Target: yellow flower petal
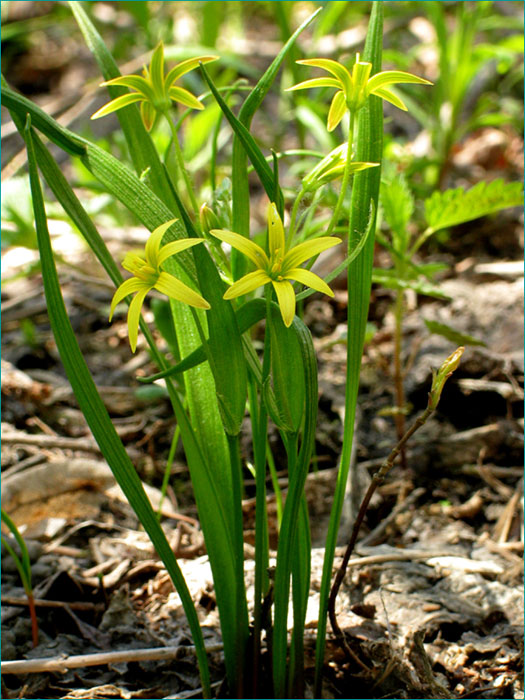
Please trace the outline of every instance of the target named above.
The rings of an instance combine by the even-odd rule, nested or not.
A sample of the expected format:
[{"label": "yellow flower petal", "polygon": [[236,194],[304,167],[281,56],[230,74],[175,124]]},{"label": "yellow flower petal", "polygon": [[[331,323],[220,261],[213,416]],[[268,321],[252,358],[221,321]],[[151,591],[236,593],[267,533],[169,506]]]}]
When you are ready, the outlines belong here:
[{"label": "yellow flower petal", "polygon": [[295,268],[308,259],[342,242],[341,239],[334,237],[321,237],[313,240],[304,242],[294,247],[286,254],[283,265],[283,269],[286,274],[291,269]]},{"label": "yellow flower petal", "polygon": [[291,87],[286,89],[285,91],[292,91],[296,90],[313,88],[322,87],[333,87],[337,89],[341,89],[341,83],[337,79],[326,77],[322,78],[316,78],[307,80],[297,84]]},{"label": "yellow flower petal", "polygon": [[376,74],[368,80],[367,87],[368,94],[375,91],[377,87],[382,88],[388,85],[399,83],[412,83],[433,85],[432,83],[425,79],[403,71],[393,71],[383,71]]},{"label": "yellow flower petal", "polygon": [[172,219],[154,229],[147,241],[145,247],[145,254],[147,262],[154,268],[158,268],[159,263],[158,258],[159,251],[161,247],[162,238],[167,231],[177,219]]},{"label": "yellow flower petal", "polygon": [[175,277],[163,271],[162,270],[157,281],[154,286],[154,288],[172,298],[198,308],[209,309],[210,307],[209,303],[200,295]]},{"label": "yellow flower petal", "polygon": [[157,257],[157,264],[160,265],[173,255],[198,244],[204,242],[205,239],[199,238],[188,238],[171,242],[161,247]]},{"label": "yellow flower petal", "polygon": [[234,232],[227,230],[211,229],[210,234],[227,243],[241,252],[249,258],[259,268],[266,268],[269,264],[268,258],[264,250],[258,245],[249,239]]},{"label": "yellow flower petal", "polygon": [[164,93],[164,49],[162,41],[157,45],[151,57],[148,74],[155,92],[158,96],[162,96]]},{"label": "yellow flower petal", "polygon": [[111,321],[116,307],[125,297],[144,288],[150,289],[150,285],[135,277],[133,277],[124,281],[116,290],[112,300],[110,308],[109,321]]},{"label": "yellow flower petal", "polygon": [[295,313],[295,294],[291,283],[287,281],[278,281],[272,280],[272,284],[275,290],[280,308],[283,320],[286,327],[289,327],[292,323]]},{"label": "yellow flower petal", "polygon": [[209,55],[207,56],[203,56],[191,58],[181,62],[171,69],[166,76],[165,81],[165,88],[169,89],[178,78],[197,67],[201,63],[205,64],[213,61],[218,60],[219,56],[213,56]]},{"label": "yellow flower petal", "polygon": [[338,91],[333,98],[331,104],[328,116],[327,125],[328,131],[330,132],[334,130],[340,122],[347,110],[345,95],[342,91]]},{"label": "yellow flower petal", "polygon": [[329,72],[337,78],[341,84],[340,86],[348,95],[352,88],[352,77],[348,70],[341,64],[331,59],[321,58],[317,58],[313,59],[306,59],[297,61],[298,64],[312,66],[320,68]]},{"label": "yellow flower petal", "polygon": [[198,100],[192,93],[185,89],[181,87],[177,86],[172,86],[168,92],[169,97],[173,100],[179,102],[184,105],[191,108],[200,110],[204,109],[203,103]]},{"label": "yellow flower petal", "polygon": [[375,95],[391,103],[395,106],[405,111],[409,111],[406,106],[399,96],[392,92],[392,90],[386,87],[374,89],[370,94]]},{"label": "yellow flower petal", "polygon": [[128,333],[131,349],[133,353],[135,352],[138,338],[138,330],[142,305],[147,294],[150,290],[151,286],[147,285],[137,293],[130,304],[127,317]]},{"label": "yellow flower petal", "polygon": [[268,234],[269,252],[271,257],[279,249],[283,255],[284,254],[285,244],[285,237],[283,224],[276,207],[275,203],[271,202],[268,206],[267,213]]},{"label": "yellow flower petal", "polygon": [[139,101],[144,100],[144,98],[141,94],[135,93],[128,93],[112,100],[104,105],[91,116],[92,120],[100,118]]},{"label": "yellow flower petal", "polygon": [[333,297],[334,293],[326,283],[316,274],[308,270],[301,268],[296,268],[287,272],[284,279],[291,279],[300,282],[300,283],[327,295]]},{"label": "yellow flower petal", "polygon": [[261,270],[256,270],[244,276],[232,285],[226,292],[223,297],[225,299],[231,299],[248,293],[261,286],[262,286],[271,281],[271,279],[265,271]]},{"label": "yellow flower petal", "polygon": [[128,75],[126,76],[121,76],[102,83],[101,86],[120,86],[127,87],[143,95],[143,97],[151,101],[156,97],[150,81],[141,76],[135,75]]}]

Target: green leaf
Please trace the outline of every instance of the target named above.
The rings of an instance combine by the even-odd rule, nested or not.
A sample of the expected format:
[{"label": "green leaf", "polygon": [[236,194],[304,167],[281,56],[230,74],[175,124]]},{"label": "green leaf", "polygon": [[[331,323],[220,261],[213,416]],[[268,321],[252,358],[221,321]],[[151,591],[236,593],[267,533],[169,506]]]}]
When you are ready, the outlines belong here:
[{"label": "green leaf", "polygon": [[301,426],[305,409],[305,393],[303,359],[302,348],[295,328],[286,328],[282,319],[279,309],[275,310],[272,306],[272,312],[268,324],[270,335],[271,361],[271,373],[273,384],[273,389],[280,420],[279,426],[286,432],[297,433]]},{"label": "green leaf", "polygon": [[425,216],[428,227],[427,231],[433,233],[441,229],[453,226],[482,217],[508,207],[523,206],[523,186],[521,182],[506,183],[500,178],[489,183],[481,182],[466,191],[462,188],[450,189],[443,192],[434,192],[430,198],[425,201]]},{"label": "green leaf", "polygon": [[[194,254],[199,285],[201,292],[211,306],[206,315],[209,332],[208,346],[210,355],[209,360],[214,379],[221,415],[226,432],[232,436],[237,435],[240,431],[245,412],[247,389],[247,372],[240,332],[232,303],[222,298],[227,285],[222,281],[209,253],[205,248],[198,246],[198,250],[194,247]],[[197,233],[186,211],[175,190],[172,191],[187,232],[190,237],[196,237]]]},{"label": "green leaf", "polygon": [[[220,613],[228,676],[233,684],[243,662],[243,651],[248,633],[247,626],[242,638],[237,637],[237,622],[239,618],[236,595],[236,572],[238,556],[232,541],[233,511],[231,500],[231,479],[229,454],[219,413],[213,378],[208,366],[194,368],[185,380],[189,408],[193,427],[189,422],[176,393],[172,389],[170,395],[181,431],[193,485],[201,523],[210,558]],[[85,146],[83,163],[108,191],[123,203],[151,230],[173,218],[173,214],[155,194],[118,160],[86,140],[81,140]],[[200,343],[194,320],[186,305],[173,301],[172,308],[176,322],[181,355],[190,354]],[[38,123],[44,123],[51,138],[61,146],[64,134],[62,127],[51,120],[52,128],[48,128],[49,120],[39,119],[42,111],[30,101],[13,99],[11,103],[17,116],[36,115]],[[167,270],[191,286],[196,280],[195,266],[192,254],[183,252],[166,263]],[[169,236],[186,237],[181,224],[177,222],[170,230]],[[16,94],[3,86],[2,94]],[[196,442],[194,430],[198,431],[201,442]],[[156,353],[159,363],[164,366],[162,358]],[[142,325],[143,332],[147,332],[147,327]]]},{"label": "green leaf", "polygon": [[396,270],[391,269],[387,270],[374,268],[372,276],[372,283],[379,284],[386,288],[395,290],[404,289],[411,289],[417,293],[439,299],[450,301],[451,297],[443,292],[436,286],[430,283],[427,279],[421,278],[399,278]]},{"label": "green leaf", "polygon": [[435,321],[427,319],[423,319],[428,329],[431,333],[439,335],[443,337],[457,345],[462,345],[481,346],[486,347],[486,343],[468,334],[463,333],[445,324]]},{"label": "green leaf", "polygon": [[81,155],[85,153],[86,147],[86,141],[64,127],[60,126],[56,121],[42,110],[38,108],[29,100],[10,89],[2,75],[2,105],[8,109],[13,110],[22,116],[31,113],[32,121],[33,126],[50,138],[55,143],[61,148],[71,155]]},{"label": "green leaf", "polygon": [[403,173],[394,175],[389,181],[382,183],[381,190],[381,202],[385,218],[392,232],[392,240],[394,248],[403,255],[407,251],[409,242],[409,235],[407,228],[409,222],[414,211],[414,200]]},{"label": "green leaf", "polygon": [[[334,556],[345,491],[349,473],[361,363],[369,306],[374,250],[374,235],[369,235],[362,252],[348,268],[349,303],[348,308],[348,346],[345,409],[344,441],[327,536],[320,593],[314,697],[321,697],[321,686],[324,658],[328,603]],[[357,245],[367,228],[372,202],[373,206],[372,230],[375,230],[381,171],[379,166],[355,174],[352,191],[349,244],[349,255]],[[381,163],[383,146],[383,123],[382,100],[372,95],[358,114],[358,133],[355,155],[356,161]],[[381,70],[383,31],[383,2],[373,2],[362,60],[372,62],[372,74]]]},{"label": "green leaf", "polygon": [[219,92],[211,80],[204,66],[205,65],[201,65],[201,70],[206,81],[216,100],[235,133],[238,137],[242,145],[250,159],[270,200],[275,202],[278,208],[282,205],[283,199],[280,187],[278,192],[274,192],[274,177],[273,172],[256,142],[246,127],[238,120],[222,98]]},{"label": "green leaf", "polygon": [[19,558],[13,549],[6,540],[2,536],[2,542],[12,557],[19,572],[25,592],[29,595],[32,593],[32,573],[29,552],[25,541],[14,522],[2,507],[1,512],[1,520],[10,530],[19,546],[21,558]]},{"label": "green leaf", "polygon": [[[273,640],[273,672],[275,697],[282,698],[286,697],[287,643],[287,626],[291,572],[298,544],[302,547],[305,543],[306,526],[301,516],[301,511],[304,495],[304,488],[315,440],[318,395],[317,362],[311,334],[305,324],[296,316],[291,325],[302,354],[303,379],[305,396],[305,413],[301,444],[297,461],[289,471],[289,487],[284,509],[278,544],[275,579],[275,606]],[[298,598],[297,614],[301,616],[304,611],[304,594],[298,589],[295,594]],[[296,572],[303,571],[305,552],[300,555],[303,561],[296,561]],[[277,304],[272,302],[272,309],[278,308]]]},{"label": "green leaf", "polygon": [[181,598],[194,640],[203,687],[209,698],[210,692],[209,672],[204,642],[195,608],[184,578],[168,542],[159,524],[139,478],[118,436],[86,365],[70,323],[62,296],[55,267],[37,169],[29,117],[24,134],[27,146],[31,186],[39,248],[41,257],[43,282],[49,317],[57,347],[69,380],[80,407],[97,442],[125,495],[138,516],[164,563]]},{"label": "green leaf", "polygon": [[[245,142],[237,132],[233,141],[232,166],[232,226],[234,231],[245,236],[249,236],[250,206],[249,183],[247,170],[246,153],[255,164],[246,149]],[[274,81],[283,61],[293,46],[298,36],[318,14],[319,9],[303,22],[286,43],[257,83],[244,102],[239,112],[238,121],[249,131],[252,118]],[[246,259],[240,254],[233,250],[232,255],[232,269],[234,280],[242,276],[246,271]],[[275,201],[279,211],[282,211],[282,193],[279,201],[270,197],[271,201]]]}]

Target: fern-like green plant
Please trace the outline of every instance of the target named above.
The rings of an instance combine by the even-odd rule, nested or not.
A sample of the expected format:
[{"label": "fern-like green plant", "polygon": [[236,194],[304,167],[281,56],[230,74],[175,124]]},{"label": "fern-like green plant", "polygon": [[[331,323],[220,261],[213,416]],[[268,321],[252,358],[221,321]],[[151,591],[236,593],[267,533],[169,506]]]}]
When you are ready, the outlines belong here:
[{"label": "fern-like green plant", "polygon": [[[435,282],[435,276],[446,267],[441,264],[420,264],[415,255],[424,243],[438,231],[488,215],[493,214],[505,208],[523,205],[523,188],[520,182],[505,183],[501,178],[490,183],[481,182],[466,191],[462,188],[450,189],[443,192],[435,191],[424,203],[424,212],[426,227],[419,235],[413,233],[415,227],[411,222],[415,209],[414,197],[403,174],[396,173],[385,177],[381,192],[381,202],[383,215],[390,231],[388,237],[378,232],[377,239],[390,253],[394,265],[389,269],[374,269],[373,282],[395,291],[394,369],[395,403],[393,413],[399,440],[405,432],[405,420],[408,408],[405,404],[404,381],[406,370],[402,362],[402,344],[405,292],[409,289],[416,293],[444,300],[449,299]],[[483,345],[482,341],[461,333],[445,324],[432,322],[425,322],[429,331],[461,345]],[[401,450],[401,463],[406,466],[405,454]]]}]

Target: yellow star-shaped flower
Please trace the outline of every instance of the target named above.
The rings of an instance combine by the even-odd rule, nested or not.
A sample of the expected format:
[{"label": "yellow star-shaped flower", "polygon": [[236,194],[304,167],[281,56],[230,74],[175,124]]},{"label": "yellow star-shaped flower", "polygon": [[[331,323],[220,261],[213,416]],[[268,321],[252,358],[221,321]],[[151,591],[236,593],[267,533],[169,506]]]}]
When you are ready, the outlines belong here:
[{"label": "yellow star-shaped flower", "polygon": [[127,253],[123,261],[122,266],[134,275],[119,286],[114,295],[111,303],[109,319],[111,322],[116,306],[129,294],[136,293],[129,306],[127,321],[130,344],[132,352],[136,350],[141,309],[146,296],[154,288],[172,298],[198,308],[209,309],[210,305],[203,297],[172,275],[161,269],[162,264],[171,256],[204,241],[199,238],[189,238],[171,242],[162,246],[161,242],[164,234],[176,219],[164,223],[153,231],[145,246],[144,257],[134,253]]},{"label": "yellow star-shaped flower", "polygon": [[197,67],[200,62],[204,64],[218,59],[218,56],[202,56],[188,59],[176,65],[165,75],[164,68],[164,49],[162,41],[154,51],[148,68],[144,67],[142,76],[137,75],[121,76],[102,83],[101,86],[122,86],[127,87],[134,91],[111,100],[92,115],[91,119],[97,119],[136,102],[140,102],[141,116],[147,131],[151,130],[158,114],[166,113],[170,109],[172,100],[191,108],[202,110],[205,106],[191,92],[174,84],[181,76]]},{"label": "yellow star-shaped flower", "polygon": [[290,280],[299,282],[329,296],[334,296],[332,290],[319,276],[299,266],[308,259],[340,243],[340,239],[333,237],[322,237],[296,245],[287,251],[283,225],[275,204],[271,203],[268,208],[268,254],[258,245],[249,239],[232,231],[212,229],[210,233],[238,250],[249,258],[255,265],[257,269],[238,280],[224,294],[224,299],[231,299],[248,293],[261,286],[271,283],[276,293],[283,320],[287,327],[291,326],[295,313],[295,293]]},{"label": "yellow star-shaped flower", "polygon": [[319,87],[335,87],[337,91],[332,100],[328,116],[327,126],[329,131],[333,131],[340,122],[346,111],[356,112],[363,106],[370,95],[375,95],[393,104],[403,110],[407,111],[407,107],[399,97],[391,91],[389,86],[399,83],[433,84],[429,81],[406,72],[393,70],[379,72],[370,78],[372,63],[361,61],[358,53],[351,73],[340,63],[331,59],[319,58],[300,60],[296,63],[317,67],[329,72],[333,77],[326,77],[310,79],[287,89],[291,91]]}]

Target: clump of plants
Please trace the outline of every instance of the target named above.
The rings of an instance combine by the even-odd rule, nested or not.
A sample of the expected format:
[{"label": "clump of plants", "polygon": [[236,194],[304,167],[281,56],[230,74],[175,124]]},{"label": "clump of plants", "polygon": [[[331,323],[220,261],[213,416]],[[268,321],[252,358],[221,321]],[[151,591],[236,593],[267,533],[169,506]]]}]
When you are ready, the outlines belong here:
[{"label": "clump of plants", "polygon": [[[315,291],[332,297],[331,280],[346,270],[348,289],[348,322],[344,437],[325,550],[316,653],[316,697],[320,697],[329,606],[333,630],[341,638],[333,604],[342,575],[338,576],[330,595],[335,546],[349,469],[360,370],[373,271],[372,264],[381,177],[384,100],[405,111],[407,107],[394,86],[407,83],[431,91],[430,81],[402,70],[381,70],[383,6],[373,2],[364,50],[348,66],[327,58],[300,59],[294,70],[300,81],[289,90],[323,90],[331,93],[326,129],[333,133],[343,124],[343,141],[297,183],[295,200],[287,202],[281,189],[277,154],[267,159],[250,129],[251,121],[302,31],[317,19],[318,10],[295,31],[243,101],[236,117],[228,103],[237,85],[218,85],[219,55],[194,56],[167,67],[161,42],[141,75],[122,75],[81,3],[69,4],[100,68],[111,100],[92,116],[97,119],[115,113],[129,149],[130,167],[89,140],[65,129],[32,102],[13,91],[3,79],[2,99],[25,140],[44,289],[56,343],[74,393],[104,456],[163,561],[182,600],[195,645],[204,697],[212,697],[207,653],[194,604],[178,564],[88,370],[67,315],[50,240],[40,180],[41,176],[85,239],[116,288],[110,304],[110,321],[126,303],[130,350],[135,353],[141,333],[159,372],[145,381],[164,379],[183,445],[213,575],[224,646],[224,661],[230,697],[304,697],[304,628],[310,581],[310,527],[304,488],[314,446],[318,399],[317,364],[311,333],[299,315],[297,302]],[[41,139],[42,134],[74,158],[79,159],[106,192],[124,205],[151,233],[142,252],[127,252],[121,267],[132,276],[124,277],[93,222]],[[214,102],[233,131],[230,201],[215,187],[213,201],[203,202],[184,157],[175,104],[186,107],[185,120]],[[428,229],[412,244],[406,233],[407,215],[398,220],[396,204],[385,195],[382,206],[395,238],[389,243],[395,265],[390,276],[402,290],[427,273],[411,260],[425,238],[444,225],[442,207],[429,204]],[[243,480],[246,468],[241,459],[240,435],[247,414],[250,420],[256,488],[255,559],[255,592],[250,616],[245,586],[242,506]],[[269,421],[276,425],[286,452],[289,490],[281,508],[275,571],[269,574],[270,552],[266,502],[268,474],[278,489],[274,463],[268,456]],[[140,313],[151,289],[163,294],[169,305],[169,339],[177,361],[168,360]],[[444,384],[459,362],[462,348],[446,359],[434,378],[428,409],[408,431],[400,431],[399,444],[373,481],[376,488],[408,438],[436,407]],[[250,228],[249,166],[254,169],[268,200],[266,232],[256,240]],[[316,258],[332,247],[346,245],[343,263],[322,279],[310,269]],[[316,227],[322,189],[330,182],[340,189],[328,221]],[[199,98],[182,85],[188,72],[199,72],[207,89]],[[153,137],[159,122],[169,124],[170,142],[166,153],[159,152]],[[264,346],[259,353],[250,331],[264,320]],[[350,556],[371,493],[366,496],[348,551]],[[294,625],[290,639],[287,624],[290,593]],[[217,130],[212,150],[213,170],[217,156]],[[310,69],[324,72],[309,78]],[[411,209],[405,196],[403,213]]]}]

